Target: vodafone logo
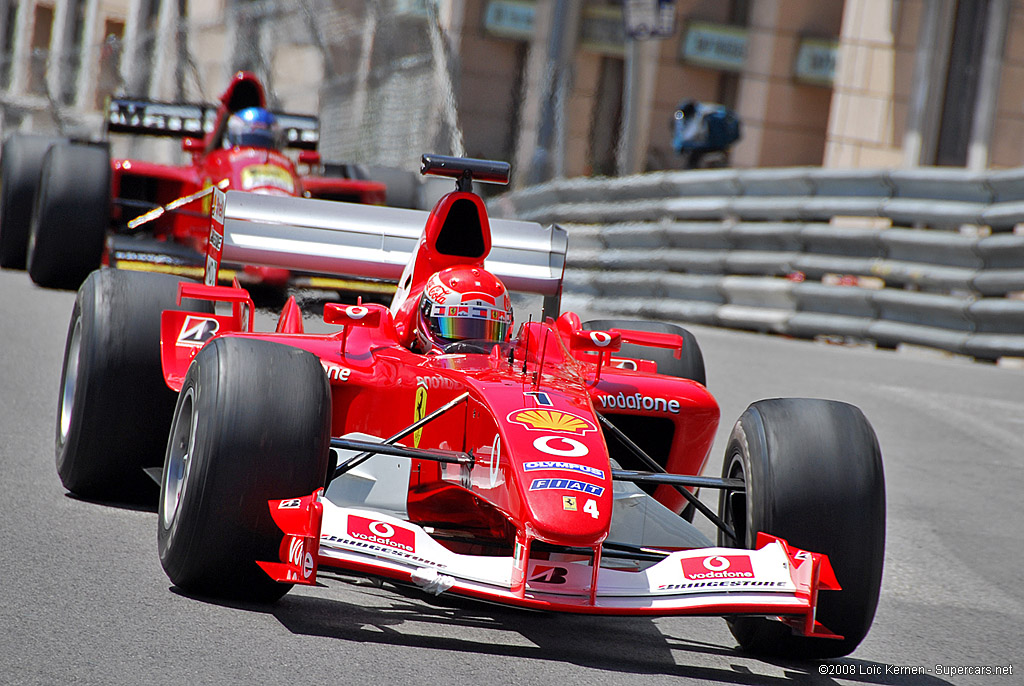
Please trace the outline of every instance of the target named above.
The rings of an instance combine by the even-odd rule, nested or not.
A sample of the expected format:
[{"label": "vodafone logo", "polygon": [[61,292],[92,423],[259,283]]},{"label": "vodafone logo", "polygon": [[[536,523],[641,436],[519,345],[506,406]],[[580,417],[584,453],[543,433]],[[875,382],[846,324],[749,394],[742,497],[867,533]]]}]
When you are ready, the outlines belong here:
[{"label": "vodafone logo", "polygon": [[369,308],[362,306],[350,306],[345,309],[345,313],[350,319],[357,320],[362,320],[369,312]]},{"label": "vodafone logo", "polygon": [[682,559],[681,563],[685,578],[695,580],[706,579],[753,578],[754,576],[749,556],[711,556],[703,558]]},{"label": "vodafone logo", "polygon": [[549,455],[561,457],[581,457],[588,454],[589,450],[585,444],[575,439],[567,437],[550,435],[537,438],[532,445],[539,451]]},{"label": "vodafone logo", "polygon": [[612,340],[612,336],[609,333],[601,331],[593,331],[588,334],[591,340],[597,347],[607,347]]},{"label": "vodafone logo", "polygon": [[393,526],[384,522],[375,521],[370,523],[368,527],[374,534],[387,538],[394,536],[395,530]]},{"label": "vodafone logo", "polygon": [[386,522],[366,518],[355,515],[348,515],[348,533],[353,538],[370,542],[409,552],[415,552],[415,535],[413,531],[392,525]]},{"label": "vodafone logo", "polygon": [[[304,542],[303,537],[293,536],[289,545],[288,558],[288,563],[300,569],[304,579],[308,579],[313,573],[315,567],[315,563],[312,554],[308,552],[304,552]],[[289,572],[290,579],[295,572]]]},{"label": "vodafone logo", "polygon": [[731,563],[726,558],[719,556],[706,558],[703,562],[704,567],[712,571],[723,571],[729,568]]},{"label": "vodafone logo", "polygon": [[292,537],[289,549],[288,562],[299,567],[302,563],[303,542],[300,537]]}]

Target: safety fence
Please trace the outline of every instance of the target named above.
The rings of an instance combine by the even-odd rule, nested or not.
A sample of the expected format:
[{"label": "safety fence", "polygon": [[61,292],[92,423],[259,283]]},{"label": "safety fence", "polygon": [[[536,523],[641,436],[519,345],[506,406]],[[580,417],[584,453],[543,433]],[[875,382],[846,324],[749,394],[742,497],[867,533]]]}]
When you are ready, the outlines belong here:
[{"label": "safety fence", "polygon": [[655,173],[620,179],[568,179],[506,194],[491,202],[494,215],[560,224],[570,232],[563,300],[569,307],[591,307],[628,316],[666,319],[810,338],[819,336],[872,341],[883,348],[908,343],[989,360],[1024,356],[1024,235],[1014,229],[1024,218],[1024,169],[972,173],[961,169],[925,168],[886,171],[789,168],[784,169],[718,170]]},{"label": "safety fence", "polygon": [[[14,131],[92,138],[100,136],[106,99],[111,96],[188,103],[212,103],[236,70],[252,70],[262,82],[271,109],[320,115],[320,151],[324,159],[416,170],[422,152],[459,155],[464,153],[453,79],[456,59],[440,22],[438,3],[418,1],[370,2],[363,0],[248,0],[244,2],[189,3],[162,1],[108,3],[83,13],[84,2],[30,3],[0,2],[0,141]],[[116,154],[180,164],[180,145],[152,138],[133,138],[117,142]],[[110,6],[134,7],[126,23]],[[17,26],[33,26],[28,39],[18,40]]]}]

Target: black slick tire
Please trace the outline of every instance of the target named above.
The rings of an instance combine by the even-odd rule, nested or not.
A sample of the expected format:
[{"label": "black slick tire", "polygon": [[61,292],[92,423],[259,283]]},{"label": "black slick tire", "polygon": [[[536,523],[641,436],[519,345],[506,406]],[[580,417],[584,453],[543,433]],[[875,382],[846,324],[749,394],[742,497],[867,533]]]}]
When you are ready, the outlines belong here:
[{"label": "black slick tire", "polygon": [[43,161],[27,249],[27,269],[32,280],[38,285],[50,288],[77,289],[92,270],[100,266],[106,233],[110,222],[111,171],[109,151],[104,145],[59,143],[50,147]]},{"label": "black slick tire", "polygon": [[190,593],[245,601],[272,602],[287,592],[291,585],[274,582],[254,562],[278,560],[282,533],[272,520],[267,500],[306,496],[325,483],[330,439],[330,389],[319,359],[306,351],[267,341],[242,337],[215,338],[200,351],[190,367],[179,396],[166,453],[158,516],[158,544],[161,563],[172,583]]},{"label": "black slick tire", "polygon": [[60,140],[56,137],[14,133],[5,140],[0,155],[0,268],[24,270],[31,225],[31,220],[43,159],[48,149]]},{"label": "black slick tire", "polygon": [[584,330],[606,330],[614,328],[680,335],[683,339],[683,349],[680,359],[675,358],[673,351],[665,349],[642,346],[626,343],[622,344],[619,356],[654,361],[657,365],[657,372],[664,375],[693,380],[706,386],[706,373],[702,353],[694,335],[682,327],[670,323],[639,320],[592,320],[582,324]]},{"label": "black slick tire", "polygon": [[[56,430],[56,468],[65,487],[74,494],[91,499],[136,502],[155,499],[156,487],[142,469],[161,466],[176,395],[164,382],[160,358],[160,321],[163,310],[180,309],[176,303],[178,277],[167,275],[105,269],[93,272],[78,291],[69,326],[61,377]],[[190,302],[188,309],[212,313],[212,302]]]},{"label": "black slick tire", "polygon": [[873,429],[859,409],[846,403],[815,399],[791,398],[763,400],[751,405],[738,420],[728,441],[722,477],[744,479],[746,493],[723,493],[718,514],[735,529],[736,540],[719,531],[719,546],[753,548],[758,531],[778,536],[800,549],[827,554],[843,590],[820,592],[816,617],[826,628],[845,637],[841,640],[795,636],[785,624],[761,618],[741,617],[728,620],[731,631],[743,649],[760,655],[804,659],[820,659],[844,656],[853,651],[869,631],[876,609],[881,581],[885,538],[885,492],[881,453]]}]

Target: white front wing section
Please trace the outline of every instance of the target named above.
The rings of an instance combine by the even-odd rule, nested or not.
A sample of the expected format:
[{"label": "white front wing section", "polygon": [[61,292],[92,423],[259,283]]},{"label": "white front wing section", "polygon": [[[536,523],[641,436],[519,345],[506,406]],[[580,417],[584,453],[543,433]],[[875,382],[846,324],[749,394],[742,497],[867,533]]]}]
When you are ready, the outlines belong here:
[{"label": "white front wing section", "polygon": [[[458,554],[444,547],[423,528],[381,512],[341,507],[323,498],[323,515],[319,551],[319,565],[375,573],[388,577],[409,580],[436,593],[449,590],[476,597],[567,610],[663,614],[757,612],[768,606],[768,614],[807,613],[810,603],[805,593],[799,593],[792,579],[790,559],[780,542],[772,542],[756,551],[721,548],[704,548],[670,553],[665,559],[639,571],[600,568],[596,592],[591,588],[592,566],[569,559],[526,559],[523,547],[522,559]],[[525,582],[517,593],[514,582],[517,578]]]}]

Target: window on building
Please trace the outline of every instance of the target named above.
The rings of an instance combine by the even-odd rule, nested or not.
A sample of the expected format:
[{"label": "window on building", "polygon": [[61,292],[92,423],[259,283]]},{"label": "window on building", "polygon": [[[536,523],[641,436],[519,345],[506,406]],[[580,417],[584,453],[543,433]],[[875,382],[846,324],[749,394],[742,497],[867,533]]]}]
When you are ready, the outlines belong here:
[{"label": "window on building", "polygon": [[85,38],[85,16],[86,4],[85,0],[72,0],[69,15],[68,33],[64,41],[64,48],[62,64],[58,66],[60,82],[60,102],[65,105],[71,104],[74,99],[78,76],[81,66],[81,53]]},{"label": "window on building", "polygon": [[2,36],[0,34],[0,89],[6,89],[10,86],[15,38],[15,22],[18,3],[11,2],[6,5]]},{"label": "window on building", "polygon": [[52,31],[54,12],[53,7],[40,4],[35,6],[33,20],[30,47],[31,51],[29,68],[28,89],[29,94],[46,95],[46,74]]},{"label": "window on building", "polygon": [[136,49],[130,60],[130,65],[126,65],[127,89],[129,97],[148,97],[151,82],[155,48],[157,40],[159,11],[162,0],[142,0],[139,12],[139,32]]},{"label": "window on building", "polygon": [[125,25],[123,21],[108,19],[104,23],[104,39],[100,51],[98,75],[95,104],[96,108],[101,108],[105,105],[107,98],[112,96],[118,91],[121,84],[121,79],[119,68],[121,58]]},{"label": "window on building", "polygon": [[[731,109],[735,109],[737,105],[740,77],[739,73],[728,71],[722,71],[719,76],[717,92],[717,102]],[[750,6],[750,0],[732,0],[729,4],[728,21],[732,25],[745,27],[749,26]]]},{"label": "window on building", "polygon": [[966,165],[978,84],[989,4],[987,0],[978,2],[961,0],[957,4],[952,42],[936,151],[935,164],[949,166],[962,166]]},{"label": "window on building", "polygon": [[616,171],[616,152],[620,136],[624,77],[624,60],[605,55],[601,60],[600,72],[592,117],[593,124],[591,129],[589,163],[591,175],[614,175]]}]

